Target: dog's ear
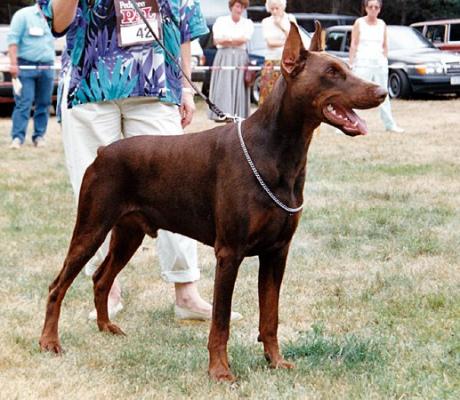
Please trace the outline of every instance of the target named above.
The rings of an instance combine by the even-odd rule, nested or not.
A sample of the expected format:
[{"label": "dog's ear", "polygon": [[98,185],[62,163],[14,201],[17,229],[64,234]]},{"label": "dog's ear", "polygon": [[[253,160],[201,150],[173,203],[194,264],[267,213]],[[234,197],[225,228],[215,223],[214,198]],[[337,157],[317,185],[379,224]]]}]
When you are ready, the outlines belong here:
[{"label": "dog's ear", "polygon": [[291,21],[290,31],[285,43],[282,58],[281,68],[282,72],[285,77],[290,76],[294,76],[302,69],[305,62],[306,55],[307,51],[305,50],[297,25]]},{"label": "dog's ear", "polygon": [[309,50],[312,51],[324,51],[323,40],[322,27],[319,21],[315,19],[315,31],[311,40]]}]

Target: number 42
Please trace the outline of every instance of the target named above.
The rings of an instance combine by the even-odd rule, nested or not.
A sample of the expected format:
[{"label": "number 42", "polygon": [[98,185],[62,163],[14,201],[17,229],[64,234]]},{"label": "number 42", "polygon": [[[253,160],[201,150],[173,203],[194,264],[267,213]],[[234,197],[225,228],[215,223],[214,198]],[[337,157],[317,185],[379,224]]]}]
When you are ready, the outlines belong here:
[{"label": "number 42", "polygon": [[141,27],[137,30],[136,37],[143,39],[148,39],[152,38],[152,34],[146,25],[145,27]]}]

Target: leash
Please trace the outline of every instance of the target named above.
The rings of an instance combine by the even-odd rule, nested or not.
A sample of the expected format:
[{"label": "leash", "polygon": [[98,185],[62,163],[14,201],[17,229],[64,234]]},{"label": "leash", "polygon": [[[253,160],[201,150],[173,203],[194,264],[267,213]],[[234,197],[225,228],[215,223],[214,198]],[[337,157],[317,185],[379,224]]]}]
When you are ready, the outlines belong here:
[{"label": "leash", "polygon": [[300,211],[303,209],[303,204],[296,208],[291,208],[284,204],[268,187],[260,175],[253,161],[250,156],[242,135],[241,124],[242,126],[242,119],[237,119],[237,129],[240,142],[243,152],[248,163],[254,175],[263,189],[276,204],[281,208],[286,211],[290,213],[291,215]]},{"label": "leash", "polygon": [[218,116],[220,122],[235,122],[239,119],[237,116],[233,116],[225,113],[212,102],[192,81],[186,74],[183,69],[174,56],[164,45],[158,37],[153,29],[142,11],[139,7],[135,0],[130,0],[131,4],[137,13],[143,21],[152,35],[156,41],[165,52],[181,71],[183,76],[187,81],[195,92],[205,101],[208,106],[210,110]]},{"label": "leash", "polygon": [[237,116],[232,116],[225,113],[216,106],[208,97],[203,94],[185,73],[181,66],[176,59],[171,53],[163,44],[158,37],[137,4],[135,0],[130,0],[131,4],[145,24],[154,38],[165,52],[175,63],[182,73],[183,76],[194,90],[207,104],[210,110],[218,116],[221,121],[237,123],[237,129],[241,146],[246,159],[254,175],[263,189],[275,203],[284,210],[292,214],[301,211],[303,208],[303,203],[300,207],[294,208],[290,208],[277,198],[275,194],[271,191],[263,180],[250,156],[246,146],[244,142],[241,130],[242,119]]}]

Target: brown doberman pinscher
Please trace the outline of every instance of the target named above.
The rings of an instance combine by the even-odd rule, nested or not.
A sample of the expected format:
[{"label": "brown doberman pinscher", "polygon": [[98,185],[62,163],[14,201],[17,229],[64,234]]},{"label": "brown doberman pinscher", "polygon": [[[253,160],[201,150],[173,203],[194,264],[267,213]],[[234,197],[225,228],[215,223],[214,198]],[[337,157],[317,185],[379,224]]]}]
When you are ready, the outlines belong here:
[{"label": "brown doberman pinscher", "polygon": [[290,244],[300,218],[306,171],[307,153],[314,129],[323,121],[351,136],[367,134],[366,124],[351,110],[377,107],[388,94],[383,88],[354,76],[347,65],[336,58],[321,51],[321,28],[318,23],[309,50],[304,49],[297,27],[293,24],[282,55],[282,75],[264,105],[240,125],[234,123],[198,133],[176,136],[140,136],[123,140],[100,149],[94,162],[86,171],[80,193],[77,219],[70,245],[62,270],[50,286],[43,332],[40,341],[41,349],[61,354],[62,350],[58,334],[58,326],[61,304],[67,290],[84,265],[94,254],[112,229],[109,254],[93,276],[97,324],[101,331],[123,334],[122,330],[109,320],[107,306],[108,293],[115,278],[136,251],[146,234],[155,237],[159,228],[182,234],[214,247],[217,260],[214,289],[212,321],[208,344],[209,356],[209,374],[213,380],[231,381],[235,379],[229,368],[227,346],[233,289],[240,264],[246,256],[258,256],[260,262],[258,287],[260,315],[258,340],[263,342],[266,357],[273,368],[292,368],[293,364],[285,361],[280,353],[277,336],[279,294]]}]

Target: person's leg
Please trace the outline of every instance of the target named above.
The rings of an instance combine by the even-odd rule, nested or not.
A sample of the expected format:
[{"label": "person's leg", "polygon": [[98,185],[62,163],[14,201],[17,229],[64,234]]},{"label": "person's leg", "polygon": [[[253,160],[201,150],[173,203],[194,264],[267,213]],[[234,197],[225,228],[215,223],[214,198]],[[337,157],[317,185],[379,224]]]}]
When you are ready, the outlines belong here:
[{"label": "person's leg", "polygon": [[[385,100],[379,107],[380,115],[383,122],[384,126],[386,130],[392,130],[397,128],[397,126],[392,115],[390,100],[388,94]],[[374,76],[375,76],[374,82],[383,88],[387,89],[388,85],[388,70],[386,67],[382,67],[375,70]]]},{"label": "person's leg", "polygon": [[[83,176],[88,166],[94,161],[99,147],[103,145],[107,145],[121,138],[121,117],[119,107],[113,102],[83,104],[68,109],[66,100],[68,87],[67,81],[64,86],[61,110],[62,122],[62,138],[65,156],[66,164],[74,194],[77,202]],[[85,267],[86,275],[92,275],[105,258],[108,252],[108,246],[110,239],[110,234],[101,247]],[[121,290],[117,278],[109,295],[109,310],[119,306],[121,295]],[[90,318],[94,316],[91,313]]]},{"label": "person's leg", "polygon": [[49,108],[51,104],[51,100],[53,88],[54,71],[50,69],[38,71],[38,76],[36,82],[35,100],[34,123],[34,132],[31,140],[36,144],[43,138],[46,132],[49,116]]},{"label": "person's leg", "polygon": [[[211,305],[200,297],[197,286],[197,281],[200,277],[200,272],[198,267],[197,246],[196,241],[184,236],[165,231],[159,230],[156,244],[160,265],[162,278],[166,281],[175,283],[176,305],[197,313],[204,313],[211,316]],[[138,135],[176,135],[183,134],[178,108],[174,105],[168,105],[149,98],[138,98],[134,99],[127,99],[120,102],[123,116],[123,132],[126,138]]]},{"label": "person's leg", "polygon": [[12,117],[12,128],[11,135],[13,140],[17,138],[20,140],[21,144],[24,143],[29,119],[35,95],[35,83],[37,71],[29,70],[21,70],[19,74],[19,79],[22,85],[20,96],[15,94],[15,105]]}]

